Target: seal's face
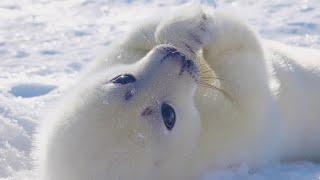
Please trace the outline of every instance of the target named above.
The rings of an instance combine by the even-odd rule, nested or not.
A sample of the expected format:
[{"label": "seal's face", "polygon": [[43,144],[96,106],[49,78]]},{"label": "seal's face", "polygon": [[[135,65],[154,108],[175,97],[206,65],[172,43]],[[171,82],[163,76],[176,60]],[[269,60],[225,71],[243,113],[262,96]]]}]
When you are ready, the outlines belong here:
[{"label": "seal's face", "polygon": [[[139,165],[148,169],[142,169],[142,171],[153,171],[153,176],[158,173],[169,173],[165,176],[171,177],[171,170],[179,172],[177,167],[172,168],[172,166],[176,166],[186,159],[190,158],[190,154],[196,144],[194,140],[198,137],[199,121],[197,115],[197,111],[194,106],[193,97],[199,76],[198,66],[188,59],[174,47],[166,45],[162,45],[155,48],[146,55],[142,60],[128,68],[121,69],[110,78],[102,86],[102,94],[107,114],[106,124],[113,127],[112,133],[108,133],[110,139],[117,139],[117,142],[106,148],[116,151],[123,148],[134,153],[129,156],[135,156],[134,169],[139,169]],[[125,159],[122,166],[127,166],[128,161]],[[126,170],[122,167],[123,174]]]},{"label": "seal's face", "polygon": [[77,99],[80,99],[76,108],[72,110],[72,118],[66,112],[65,119],[70,119],[68,124],[64,123],[56,132],[56,144],[52,144],[51,152],[52,161],[51,168],[56,168],[58,172],[63,172],[60,178],[71,177],[80,175],[86,179],[181,179],[186,174],[187,165],[196,144],[200,127],[200,121],[193,100],[197,82],[199,78],[198,66],[173,47],[166,44],[156,47],[137,63],[113,68],[114,72],[105,76],[104,72],[89,78],[88,85],[80,89],[80,95],[75,92]]}]

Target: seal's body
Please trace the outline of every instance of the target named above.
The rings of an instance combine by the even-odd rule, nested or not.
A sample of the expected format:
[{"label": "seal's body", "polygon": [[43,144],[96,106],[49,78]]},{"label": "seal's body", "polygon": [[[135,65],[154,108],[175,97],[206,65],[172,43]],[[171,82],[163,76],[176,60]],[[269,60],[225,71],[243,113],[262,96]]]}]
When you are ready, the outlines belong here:
[{"label": "seal's body", "polygon": [[[60,109],[41,130],[39,142],[40,167],[46,180],[129,179],[195,179],[205,170],[216,167],[227,167],[245,163],[254,168],[276,161],[305,159],[316,160],[320,154],[320,130],[320,112],[316,110],[320,104],[320,53],[316,50],[291,47],[274,42],[261,39],[247,24],[231,16],[218,12],[211,14],[196,8],[188,8],[164,19],[149,22],[132,31],[128,36],[109,49],[107,59],[95,62],[86,75],[83,81],[67,98],[67,108]],[[200,66],[200,81],[198,68]]]}]

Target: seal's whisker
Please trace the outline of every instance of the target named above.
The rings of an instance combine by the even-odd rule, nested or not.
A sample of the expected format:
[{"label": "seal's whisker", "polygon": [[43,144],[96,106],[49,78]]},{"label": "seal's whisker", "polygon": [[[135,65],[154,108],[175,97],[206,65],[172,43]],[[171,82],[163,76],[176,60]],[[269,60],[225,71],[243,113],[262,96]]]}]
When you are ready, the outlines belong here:
[{"label": "seal's whisker", "polygon": [[210,69],[205,70],[207,69],[201,69],[201,71],[204,75],[205,74],[213,75],[213,71]]},{"label": "seal's whisker", "polygon": [[[212,73],[212,70],[208,68],[208,69],[204,70],[202,66],[200,66],[202,69],[201,70],[202,73]],[[204,66],[204,67],[206,67]]]},{"label": "seal's whisker", "polygon": [[201,79],[208,79],[206,80],[212,79],[216,79],[224,81],[224,79],[222,78],[217,77],[213,76],[201,76]]},{"label": "seal's whisker", "polygon": [[201,67],[208,69],[210,69],[204,62],[200,61],[199,60],[199,65],[200,63]]},{"label": "seal's whisker", "polygon": [[200,70],[201,74],[201,77],[215,77],[213,74],[209,73],[202,73]]},{"label": "seal's whisker", "polygon": [[200,76],[200,82],[206,83],[209,84],[213,84],[219,79],[214,79],[210,78],[206,79],[207,78],[201,78]]},{"label": "seal's whisker", "polygon": [[221,88],[217,87],[214,85],[206,83],[200,81],[199,84],[202,88],[203,87],[213,89],[218,91],[224,95],[226,97],[232,102],[234,103],[235,102],[231,95]]}]

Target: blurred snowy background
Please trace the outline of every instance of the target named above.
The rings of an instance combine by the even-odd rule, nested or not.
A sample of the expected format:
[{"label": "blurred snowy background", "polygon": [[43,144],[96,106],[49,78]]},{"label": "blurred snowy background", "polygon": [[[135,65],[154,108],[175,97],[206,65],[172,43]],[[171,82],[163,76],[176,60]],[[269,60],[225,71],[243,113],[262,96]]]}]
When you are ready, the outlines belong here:
[{"label": "blurred snowy background", "polygon": [[[138,1],[122,0],[0,0],[0,179],[11,180],[21,180],[34,179],[30,162],[30,151],[33,131],[41,120],[39,116],[41,112],[55,102],[75,80],[81,70],[107,47],[110,43],[123,34],[132,23],[144,17],[156,15],[159,10],[187,3],[187,0],[142,0]],[[198,0],[203,4],[216,8],[237,9],[237,13],[247,19],[261,33],[262,37],[277,40],[293,45],[320,48],[320,0],[202,0]],[[320,179],[320,164],[314,164],[310,162],[299,162],[292,164],[281,164],[251,172],[245,165],[231,170],[209,172],[205,179],[209,180],[216,179],[251,179],[255,180],[284,179],[292,179],[296,180],[307,179]]]}]

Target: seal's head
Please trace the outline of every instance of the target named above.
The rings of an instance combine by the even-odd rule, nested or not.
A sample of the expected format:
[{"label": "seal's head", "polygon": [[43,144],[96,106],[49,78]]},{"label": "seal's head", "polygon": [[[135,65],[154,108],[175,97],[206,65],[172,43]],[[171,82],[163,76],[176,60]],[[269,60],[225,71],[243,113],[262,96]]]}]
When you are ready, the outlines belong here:
[{"label": "seal's head", "polygon": [[191,154],[197,145],[196,140],[199,134],[200,122],[193,100],[197,82],[199,78],[199,71],[197,65],[174,47],[167,45],[161,45],[156,47],[137,63],[113,68],[113,72],[108,74],[98,73],[93,77],[89,77],[90,81],[82,81],[85,85],[75,92],[72,104],[77,104],[71,109],[66,111],[63,116],[64,121],[56,125],[51,138],[53,143],[49,145],[47,158],[49,157],[47,168],[50,179],[71,180],[93,179],[97,180],[108,179],[181,179],[189,175],[188,164],[191,159]]}]

